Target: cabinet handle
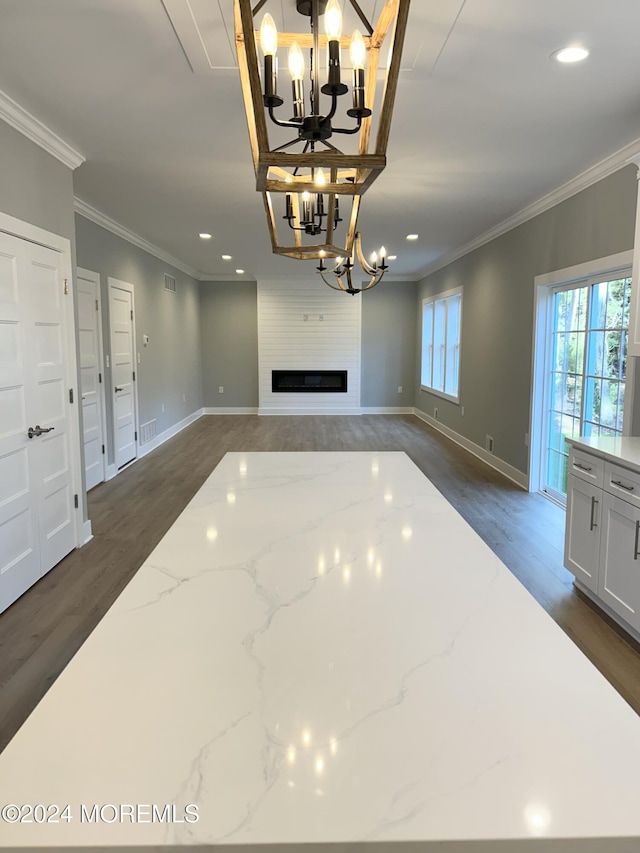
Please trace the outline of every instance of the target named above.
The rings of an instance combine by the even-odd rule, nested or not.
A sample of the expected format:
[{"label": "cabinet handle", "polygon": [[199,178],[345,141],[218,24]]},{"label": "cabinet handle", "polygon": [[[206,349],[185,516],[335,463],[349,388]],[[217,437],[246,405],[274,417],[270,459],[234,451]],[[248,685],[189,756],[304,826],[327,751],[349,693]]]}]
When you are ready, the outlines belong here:
[{"label": "cabinet handle", "polygon": [[623,489],[630,492],[634,491],[634,487],[632,486],[628,486],[622,483],[621,481],[617,480],[611,480],[611,484],[618,486]]},{"label": "cabinet handle", "polygon": [[638,550],[639,541],[640,533],[640,520],[636,520],[635,536],[634,551],[634,560],[637,560],[639,555]]},{"label": "cabinet handle", "polygon": [[599,502],[592,496],[590,523],[590,531],[592,531],[597,525],[594,520],[594,513],[595,507]]},{"label": "cabinet handle", "polygon": [[574,461],[573,466],[574,464],[574,467],[578,468],[584,471],[590,472],[593,468],[590,466],[583,465],[576,461]]}]

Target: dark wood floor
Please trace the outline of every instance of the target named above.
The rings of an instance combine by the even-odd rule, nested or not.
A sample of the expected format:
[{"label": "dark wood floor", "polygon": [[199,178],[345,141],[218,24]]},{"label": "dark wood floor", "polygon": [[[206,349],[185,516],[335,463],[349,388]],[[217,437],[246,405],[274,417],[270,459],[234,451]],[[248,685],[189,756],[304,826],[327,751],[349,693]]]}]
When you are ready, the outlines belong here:
[{"label": "dark wood floor", "polygon": [[573,589],[571,575],[562,567],[564,511],[540,496],[528,494],[413,416],[377,416],[351,417],[283,417],[227,416],[204,417],[165,444],[89,494],[89,510],[94,537],[88,545],[74,552],[0,616],[0,750],[8,742],[202,483],[227,451],[404,450],[639,714],[640,710],[640,650]]}]

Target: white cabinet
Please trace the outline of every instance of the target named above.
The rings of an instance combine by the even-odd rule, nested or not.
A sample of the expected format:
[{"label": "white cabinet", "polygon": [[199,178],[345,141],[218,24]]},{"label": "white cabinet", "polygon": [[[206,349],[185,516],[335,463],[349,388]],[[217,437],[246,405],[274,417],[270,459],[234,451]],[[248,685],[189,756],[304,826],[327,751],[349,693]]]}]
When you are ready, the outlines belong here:
[{"label": "white cabinet", "polygon": [[580,448],[572,447],[569,458],[564,564],[574,575],[579,585],[611,615],[615,617],[637,637],[640,630],[640,471],[636,464],[619,459],[614,462]]},{"label": "white cabinet", "polygon": [[597,591],[598,597],[633,627],[640,631],[640,508],[618,497],[604,492],[600,555]]},{"label": "white cabinet", "polygon": [[600,547],[600,522],[603,490],[570,474],[568,482],[566,528],[564,561],[566,566],[583,584],[596,593],[598,588],[598,574]]}]

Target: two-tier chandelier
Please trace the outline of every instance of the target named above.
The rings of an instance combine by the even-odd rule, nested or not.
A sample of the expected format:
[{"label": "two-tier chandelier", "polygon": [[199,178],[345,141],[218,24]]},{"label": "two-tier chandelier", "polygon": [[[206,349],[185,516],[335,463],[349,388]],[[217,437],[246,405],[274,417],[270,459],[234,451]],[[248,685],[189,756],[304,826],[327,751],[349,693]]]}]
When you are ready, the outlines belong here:
[{"label": "two-tier chandelier", "polygon": [[[410,0],[384,0],[376,21],[371,23],[355,0],[329,0],[258,0],[252,9],[252,0],[234,0],[237,54],[258,192],[262,192],[273,252],[298,259],[352,257],[361,197],[386,166],[386,153]],[[287,49],[292,96],[285,106],[284,89],[278,67],[278,49]],[[269,141],[268,124],[291,132],[291,137],[271,148]],[[376,101],[376,83],[387,56],[380,55],[389,48],[382,94]],[[354,140],[348,153],[337,147],[337,138]],[[338,246],[335,233],[343,219],[348,223]],[[373,120],[377,128],[375,147],[370,151]],[[350,73],[343,68],[342,52],[348,53]],[[351,30],[351,35],[343,35],[343,18]],[[284,30],[279,33],[275,18],[284,23]],[[289,235],[289,241],[280,241],[279,232]]]}]

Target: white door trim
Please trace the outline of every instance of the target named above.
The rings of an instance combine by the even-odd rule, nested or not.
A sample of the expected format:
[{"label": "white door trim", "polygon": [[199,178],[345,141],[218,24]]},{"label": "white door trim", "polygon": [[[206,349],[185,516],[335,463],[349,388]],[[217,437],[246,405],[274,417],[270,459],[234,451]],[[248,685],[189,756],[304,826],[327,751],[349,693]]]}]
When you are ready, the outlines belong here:
[{"label": "white door trim", "polygon": [[[66,378],[68,390],[74,392],[74,403],[66,403],[71,408],[69,429],[71,444],[71,457],[70,462],[72,487],[75,494],[82,496],[82,464],[79,407],[79,383],[78,360],[75,331],[75,302],[71,246],[69,239],[53,233],[4,213],[0,211],[0,230],[19,238],[41,245],[59,252],[61,256],[61,271],[63,278],[67,280],[69,291],[66,306]],[[90,524],[84,513],[84,502],[79,500],[79,505],[74,514],[74,533],[77,547],[81,547],[90,537]],[[72,414],[75,405],[75,418]]]},{"label": "white door trim", "polygon": [[[555,285],[568,284],[595,276],[605,276],[623,270],[629,269],[633,260],[633,249],[534,277],[534,323],[532,363],[532,376],[530,394],[529,449],[528,472],[528,491],[537,493],[540,489],[540,463],[545,427],[544,421],[545,409],[543,394],[538,392],[544,383],[549,355],[547,351],[548,301],[551,287]],[[634,359],[627,357],[627,382],[625,386],[625,410],[623,424],[623,434],[630,434],[631,416],[633,410],[634,378]]]},{"label": "white door trim", "polygon": [[[116,469],[116,474],[132,463],[136,461],[139,455],[139,441],[138,437],[139,427],[138,378],[138,364],[137,339],[135,322],[136,316],[134,284],[117,279],[113,277],[107,277],[108,289],[108,304],[110,304],[110,293],[113,286],[131,293],[131,302],[133,314],[132,323],[132,350],[135,374],[135,380],[133,384],[135,441],[136,455],[123,469]],[[116,414],[116,409],[113,391],[114,384],[112,376],[113,364],[113,353],[110,351],[110,364],[109,369],[111,402],[112,406],[112,425],[115,456]],[[111,339],[111,318],[109,314],[109,327]]]},{"label": "white door trim", "polygon": [[[106,451],[107,435],[106,404],[105,394],[106,380],[105,358],[104,353],[103,322],[101,280],[99,273],[81,267],[77,267],[77,276],[92,281],[97,285],[98,303],[97,317],[98,333],[98,354],[103,378],[103,382],[99,384],[99,391],[101,402],[101,419],[102,433]],[[102,460],[102,467],[103,481],[107,480],[107,456],[105,451]]]}]

